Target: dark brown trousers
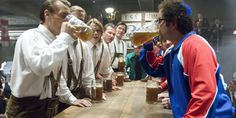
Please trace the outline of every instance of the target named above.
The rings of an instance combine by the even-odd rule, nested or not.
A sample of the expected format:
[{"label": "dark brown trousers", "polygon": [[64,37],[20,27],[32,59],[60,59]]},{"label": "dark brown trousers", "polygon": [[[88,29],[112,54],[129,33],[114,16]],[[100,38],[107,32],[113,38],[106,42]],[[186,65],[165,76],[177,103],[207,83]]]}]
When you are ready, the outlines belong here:
[{"label": "dark brown trousers", "polygon": [[7,105],[6,114],[8,118],[44,118],[47,110],[47,100],[40,100],[39,97],[30,97],[18,98],[11,95]]}]

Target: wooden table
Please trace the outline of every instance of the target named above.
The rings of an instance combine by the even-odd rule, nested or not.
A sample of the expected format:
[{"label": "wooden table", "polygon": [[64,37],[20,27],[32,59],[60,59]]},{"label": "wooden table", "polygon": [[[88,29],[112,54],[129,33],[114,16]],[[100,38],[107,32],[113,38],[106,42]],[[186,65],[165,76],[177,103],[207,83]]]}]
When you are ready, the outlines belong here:
[{"label": "wooden table", "polygon": [[122,90],[114,91],[106,93],[107,97],[107,100],[102,102],[103,103],[97,103],[93,104],[93,106],[88,108],[84,108],[73,106],[70,107],[65,110],[53,118],[173,118],[171,110],[165,109],[164,110],[162,106],[160,103],[156,104],[147,104],[145,100],[145,82],[135,81],[132,82],[126,82],[122,88]]}]

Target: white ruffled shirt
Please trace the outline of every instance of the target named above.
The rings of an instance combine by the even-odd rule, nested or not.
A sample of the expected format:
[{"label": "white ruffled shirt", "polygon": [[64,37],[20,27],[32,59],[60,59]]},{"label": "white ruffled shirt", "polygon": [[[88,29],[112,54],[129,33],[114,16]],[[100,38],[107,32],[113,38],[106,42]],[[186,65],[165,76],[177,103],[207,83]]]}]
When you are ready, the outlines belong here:
[{"label": "white ruffled shirt", "polygon": [[55,78],[56,78],[62,63],[62,59],[66,56],[68,45],[71,45],[74,40],[70,35],[64,32],[60,33],[57,37],[52,34],[46,27],[40,24],[37,28],[31,29],[24,32],[18,39],[16,44],[11,74],[10,85],[11,90],[13,95],[20,98],[31,96],[40,96],[40,99],[50,98],[52,97],[51,90],[51,85],[50,80],[44,77],[48,76],[52,71]]}]

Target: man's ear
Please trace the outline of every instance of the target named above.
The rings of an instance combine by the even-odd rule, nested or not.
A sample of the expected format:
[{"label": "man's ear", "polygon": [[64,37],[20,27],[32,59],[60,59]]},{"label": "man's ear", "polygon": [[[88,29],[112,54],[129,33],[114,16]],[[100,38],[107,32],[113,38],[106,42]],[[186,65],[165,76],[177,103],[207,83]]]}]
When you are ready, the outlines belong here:
[{"label": "man's ear", "polygon": [[44,16],[47,17],[51,14],[50,13],[47,9],[45,10],[44,11]]},{"label": "man's ear", "polygon": [[170,25],[171,30],[177,29],[177,25],[176,20],[175,22],[171,22]]}]

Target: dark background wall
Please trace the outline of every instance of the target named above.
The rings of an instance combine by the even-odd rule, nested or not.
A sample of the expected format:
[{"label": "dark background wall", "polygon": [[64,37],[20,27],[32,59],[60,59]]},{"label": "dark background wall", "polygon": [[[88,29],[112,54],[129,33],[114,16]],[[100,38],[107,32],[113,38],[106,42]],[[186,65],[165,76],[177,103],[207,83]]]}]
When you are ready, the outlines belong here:
[{"label": "dark background wall", "polygon": [[219,18],[224,23],[227,28],[231,28],[231,29],[235,27],[236,25],[236,0],[184,0],[192,6],[193,13],[193,17],[196,18],[197,14],[198,13],[202,13],[204,17],[208,18],[210,20],[208,21],[212,21],[216,18]]}]

